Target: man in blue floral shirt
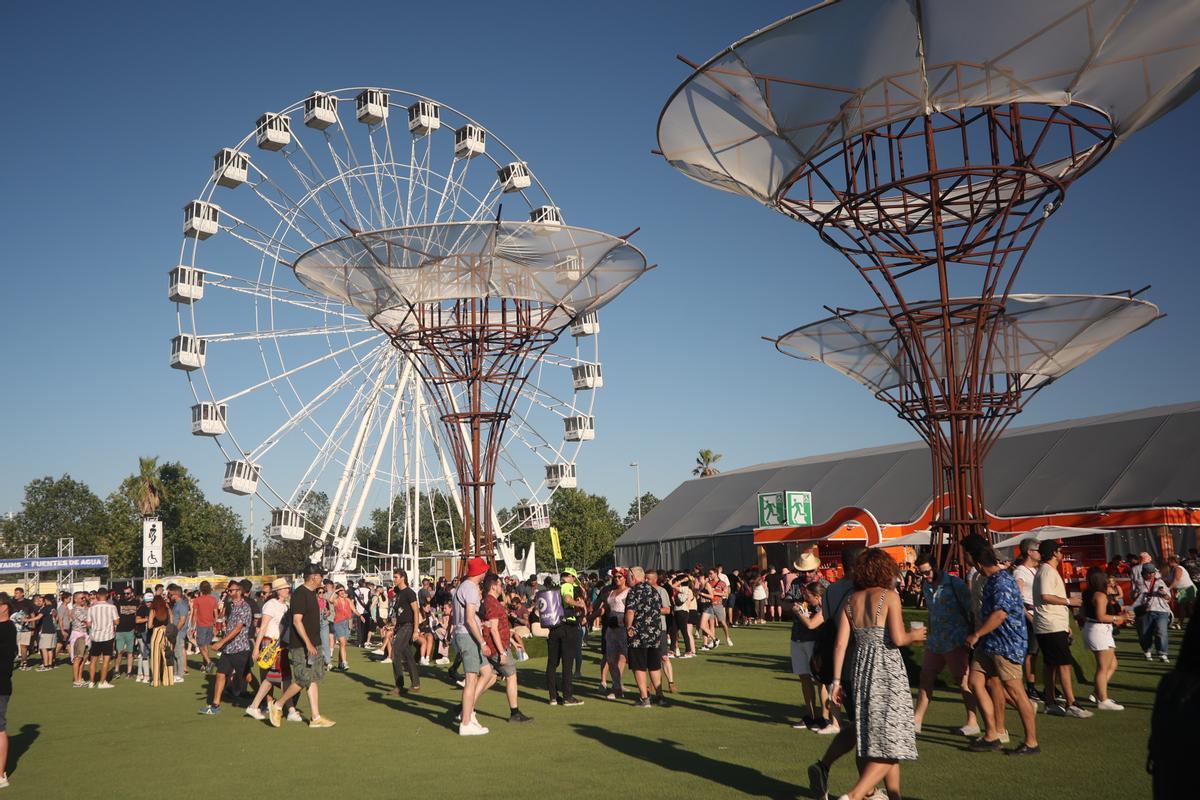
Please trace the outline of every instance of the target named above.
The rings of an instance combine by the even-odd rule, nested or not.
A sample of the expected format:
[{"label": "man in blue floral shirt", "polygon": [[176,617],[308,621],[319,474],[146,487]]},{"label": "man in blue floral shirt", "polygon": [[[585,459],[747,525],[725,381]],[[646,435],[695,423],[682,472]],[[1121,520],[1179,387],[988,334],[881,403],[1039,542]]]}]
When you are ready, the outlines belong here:
[{"label": "man in blue floral shirt", "polygon": [[249,604],[245,599],[243,586],[235,581],[231,581],[228,586],[230,602],[225,621],[226,633],[224,637],[214,644],[214,649],[221,653],[218,663],[211,704],[202,709],[199,713],[205,715],[217,715],[220,711],[222,695],[227,683],[246,673],[252,648],[251,639],[254,633],[253,624],[253,613]]},{"label": "man in blue floral shirt", "polygon": [[1022,594],[1016,581],[1010,573],[1000,567],[996,554],[990,546],[983,546],[974,557],[975,565],[987,579],[983,589],[979,627],[967,637],[967,644],[975,648],[971,668],[970,683],[985,724],[985,733],[968,746],[973,751],[1000,750],[1006,695],[1018,710],[1024,730],[1024,742],[1009,753],[1013,755],[1034,755],[1041,752],[1036,738],[1035,711],[1023,687],[1023,663],[1027,648],[1027,635]]},{"label": "man in blue floral shirt", "polygon": [[924,580],[922,590],[929,615],[929,627],[919,681],[919,692],[914,714],[915,728],[920,731],[924,715],[928,708],[935,683],[942,671],[948,668],[955,684],[960,687],[966,712],[966,723],[956,731],[962,735],[971,737],[980,733],[976,718],[974,699],[967,682],[970,655],[965,641],[973,628],[969,614],[971,595],[967,585],[957,576],[935,569],[931,555],[922,555],[917,562],[917,570]]}]

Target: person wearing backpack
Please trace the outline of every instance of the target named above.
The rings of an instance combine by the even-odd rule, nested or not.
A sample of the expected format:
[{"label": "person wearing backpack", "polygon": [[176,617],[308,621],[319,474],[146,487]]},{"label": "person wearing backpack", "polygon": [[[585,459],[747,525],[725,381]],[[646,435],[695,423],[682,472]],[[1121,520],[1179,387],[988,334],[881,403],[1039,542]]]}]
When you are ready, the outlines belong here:
[{"label": "person wearing backpack", "polygon": [[943,670],[948,668],[955,686],[959,687],[966,710],[966,723],[953,732],[972,737],[981,733],[977,722],[975,700],[967,682],[970,654],[965,641],[974,628],[970,614],[971,594],[965,582],[956,576],[936,569],[931,554],[924,554],[917,559],[917,570],[924,580],[922,589],[929,616],[928,637],[922,662],[914,720],[917,732],[921,731],[923,719],[929,706],[935,682]]}]

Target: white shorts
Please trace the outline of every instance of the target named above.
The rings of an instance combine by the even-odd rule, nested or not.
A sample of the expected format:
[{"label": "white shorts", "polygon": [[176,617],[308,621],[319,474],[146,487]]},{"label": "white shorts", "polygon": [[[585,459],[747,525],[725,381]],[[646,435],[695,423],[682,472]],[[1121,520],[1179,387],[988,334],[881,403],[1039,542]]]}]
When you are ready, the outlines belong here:
[{"label": "white shorts", "polygon": [[1115,644],[1111,623],[1099,623],[1091,621],[1086,621],[1083,630],[1084,642],[1089,651],[1095,652],[1115,649]]}]

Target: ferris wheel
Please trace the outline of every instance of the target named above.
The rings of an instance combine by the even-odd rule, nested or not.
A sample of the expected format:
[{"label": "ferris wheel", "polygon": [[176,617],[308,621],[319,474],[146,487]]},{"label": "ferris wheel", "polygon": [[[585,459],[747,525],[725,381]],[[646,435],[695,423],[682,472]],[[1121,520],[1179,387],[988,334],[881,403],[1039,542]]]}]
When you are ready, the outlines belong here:
[{"label": "ferris wheel", "polygon": [[[223,490],[236,495],[258,497],[271,508],[270,536],[290,540],[308,539],[334,570],[356,570],[357,555],[383,556],[358,545],[355,531],[369,523],[371,510],[383,509],[400,550],[415,568],[420,529],[431,520],[439,549],[458,547],[452,512],[461,513],[461,498],[437,409],[418,377],[419,368],[358,310],[311,291],[297,280],[292,267],[303,252],[348,234],[435,223],[491,221],[502,215],[551,225],[563,223],[560,211],[526,162],[475,120],[431,98],[393,89],[355,88],[315,93],[279,111],[261,114],[249,135],[215,153],[212,175],[185,208],[179,262],[169,272],[169,299],[175,303],[178,332],[171,342],[170,366],[185,373],[192,392],[191,431],[214,440],[224,459]],[[581,445],[595,436],[594,391],[604,385],[599,352],[599,321],[593,312],[576,319],[522,387],[505,434],[496,475],[497,505],[519,510],[492,523],[502,539],[518,527],[548,528],[548,500],[556,489],[576,486],[576,459]],[[320,492],[329,502],[318,513],[313,504]]]}]

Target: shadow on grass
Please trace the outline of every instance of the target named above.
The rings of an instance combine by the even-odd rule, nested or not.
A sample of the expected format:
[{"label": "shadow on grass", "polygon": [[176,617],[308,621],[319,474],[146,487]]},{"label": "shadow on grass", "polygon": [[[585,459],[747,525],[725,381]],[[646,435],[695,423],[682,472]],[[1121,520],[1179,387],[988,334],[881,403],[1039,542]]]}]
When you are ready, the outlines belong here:
[{"label": "shadow on grass", "polygon": [[419,693],[408,693],[402,696],[386,695],[381,692],[374,691],[366,693],[368,700],[424,719],[440,727],[457,730],[453,717],[459,707],[459,703],[450,703]]},{"label": "shadow on grass", "polygon": [[765,775],[756,769],[710,758],[685,749],[677,742],[667,739],[650,739],[585,724],[573,724],[574,730],[581,735],[592,739],[624,755],[640,759],[660,768],[674,771],[705,779],[722,788],[735,788],[744,795],[778,799],[804,797],[796,786]]},{"label": "shadow on grass", "polygon": [[18,762],[23,754],[28,751],[40,734],[40,726],[35,723],[29,723],[22,726],[19,732],[14,734],[9,734],[7,771],[10,776],[16,772]]}]

